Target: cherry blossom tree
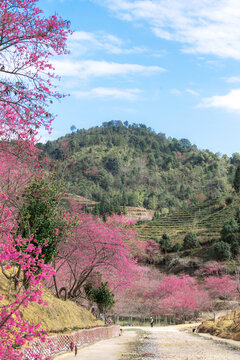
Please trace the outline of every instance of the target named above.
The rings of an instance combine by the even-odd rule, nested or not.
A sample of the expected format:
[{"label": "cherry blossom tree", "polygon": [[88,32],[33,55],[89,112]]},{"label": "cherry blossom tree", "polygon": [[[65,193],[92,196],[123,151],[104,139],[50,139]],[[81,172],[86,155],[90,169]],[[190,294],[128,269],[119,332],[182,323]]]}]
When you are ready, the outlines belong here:
[{"label": "cherry blossom tree", "polygon": [[111,224],[105,223],[89,214],[81,213],[71,220],[76,223],[66,241],[60,243],[58,250],[59,253],[55,261],[56,276],[54,278],[55,289],[58,297],[63,290],[67,298],[76,300],[84,296],[84,285],[91,275],[97,272],[101,273],[104,281],[108,281],[111,290],[118,286],[127,286],[131,283],[132,275],[131,266],[133,263],[128,245],[124,240],[127,236],[126,231],[122,232],[119,228]]},{"label": "cherry blossom tree", "polygon": [[135,264],[133,268],[133,280],[132,284],[130,288],[124,289],[120,288],[116,290],[115,294],[115,298],[116,302],[112,311],[113,315],[118,316],[132,316],[144,318],[149,317],[153,315],[158,315],[158,306],[156,306],[156,303],[159,299],[156,297],[148,296],[149,293],[153,293],[158,286],[163,274],[159,272],[159,270],[153,267],[149,266],[140,266],[139,264]]},{"label": "cherry blossom tree", "polygon": [[233,300],[237,298],[238,292],[237,294],[236,282],[235,278],[229,275],[216,276],[212,275],[205,278],[203,285],[203,286],[207,292],[208,291],[210,302],[210,306],[211,310],[213,313],[215,319],[215,310],[216,304],[218,300],[225,300],[223,301],[230,300],[228,301]]},{"label": "cherry blossom tree", "polygon": [[[43,248],[47,243],[43,242],[39,244],[37,240],[32,237],[23,238],[17,234],[19,210],[23,202],[22,195],[24,190],[34,176],[39,176],[43,165],[38,162],[37,157],[38,151],[35,147],[37,131],[42,124],[49,131],[53,119],[48,110],[49,104],[55,99],[59,99],[63,96],[58,93],[53,85],[54,71],[50,61],[52,56],[66,53],[66,39],[70,32],[69,23],[64,21],[56,15],[44,18],[41,10],[36,7],[37,0],[1,0],[0,5],[0,159],[0,262],[2,271],[8,279],[11,291],[5,299],[1,296],[0,313],[0,359],[5,360],[16,360],[21,359],[25,356],[19,348],[34,336],[40,336],[39,327],[31,325],[23,319],[20,311],[22,307],[27,307],[30,302],[36,301],[42,304],[40,284],[52,274],[51,266],[45,263]],[[24,281],[28,278],[28,288],[24,290]]]},{"label": "cherry blossom tree", "polygon": [[54,75],[53,67],[50,61],[51,57],[56,54],[59,55],[66,53],[66,40],[69,33],[69,23],[54,15],[47,18],[42,17],[42,11],[36,6],[37,0],[2,0],[0,6],[0,115],[0,127],[1,137],[9,139],[9,134],[17,139],[27,137],[27,134],[32,134],[34,129],[38,128],[43,124],[48,130],[52,121],[52,117],[47,110],[48,105],[55,98],[63,97],[53,89],[52,82]]},{"label": "cherry blossom tree", "polygon": [[172,275],[174,276],[166,276],[162,278],[157,287],[154,291],[148,293],[145,297],[155,299],[155,306],[157,314],[170,314],[182,320],[190,318],[199,312],[208,308],[209,308],[209,300],[208,293],[199,287],[196,279],[187,275],[182,275],[178,276]]},{"label": "cherry blossom tree", "polygon": [[[5,207],[5,215],[1,217],[0,226],[0,263],[2,272],[9,281],[9,292],[6,298],[0,295],[0,358],[3,360],[11,360],[22,359],[24,355],[19,347],[23,345],[34,337],[40,337],[44,341],[44,332],[40,331],[39,325],[32,325],[22,318],[20,308],[27,307],[30,302],[36,301],[40,304],[42,304],[41,282],[45,280],[54,273],[50,265],[45,264],[42,254],[42,246],[34,245],[32,239],[23,239],[20,237],[15,237],[11,234],[12,224],[11,211]],[[27,290],[24,287],[24,282],[27,277],[29,286]],[[1,194],[1,198],[6,199],[6,195]],[[2,213],[4,208],[0,207]],[[23,271],[25,275],[23,278]]]},{"label": "cherry blossom tree", "polygon": [[205,279],[204,285],[205,287],[208,291],[212,299],[217,299],[221,298],[225,300],[228,299],[233,299],[237,295],[235,278],[230,276],[231,275],[225,275],[220,277],[218,276],[210,276]]}]

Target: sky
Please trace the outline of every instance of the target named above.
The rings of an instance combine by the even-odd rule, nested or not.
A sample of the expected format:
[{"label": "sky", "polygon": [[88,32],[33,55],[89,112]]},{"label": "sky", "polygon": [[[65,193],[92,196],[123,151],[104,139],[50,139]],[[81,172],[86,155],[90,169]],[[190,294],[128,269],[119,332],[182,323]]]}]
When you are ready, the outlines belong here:
[{"label": "sky", "polygon": [[68,40],[69,55],[57,57],[52,60],[57,74],[61,76],[61,81],[58,85],[59,90],[71,95],[58,103],[54,103],[51,110],[56,115],[51,136],[41,131],[42,141],[54,139],[69,133],[72,125],[79,129],[83,128],[87,129],[111,120],[120,120],[132,123],[143,123],[157,132],[165,133],[167,137],[186,138],[201,149],[208,149],[216,153],[231,155],[235,152],[240,152],[239,140],[240,130],[240,0],[234,0],[40,0],[38,4],[46,15],[56,13],[66,20],[70,20],[73,34]]}]

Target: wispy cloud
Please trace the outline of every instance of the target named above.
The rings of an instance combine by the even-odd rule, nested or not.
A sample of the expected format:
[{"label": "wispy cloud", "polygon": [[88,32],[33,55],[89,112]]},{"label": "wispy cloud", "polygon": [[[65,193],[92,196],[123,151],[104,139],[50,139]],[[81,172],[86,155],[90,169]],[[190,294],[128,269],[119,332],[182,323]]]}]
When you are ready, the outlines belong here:
[{"label": "wispy cloud", "polygon": [[110,54],[120,55],[123,54],[138,54],[143,53],[149,50],[145,47],[130,46],[132,44],[125,44],[123,40],[111,34],[104,32],[105,31],[91,32],[77,31],[70,36],[68,40],[68,46],[71,52],[72,56],[79,56],[85,54],[92,53],[98,51],[103,51]]},{"label": "wispy cloud", "polygon": [[232,83],[240,83],[240,77],[229,77],[228,79],[227,77],[227,82]]},{"label": "wispy cloud", "polygon": [[185,90],[186,92],[187,93],[194,96],[199,96],[199,93],[196,91],[192,89],[189,89],[189,88]]},{"label": "wispy cloud", "polygon": [[181,91],[177,89],[171,89],[170,92],[170,94],[177,96],[181,96],[182,95],[182,91]]},{"label": "wispy cloud", "polygon": [[177,41],[184,44],[182,50],[184,52],[216,55],[223,58],[232,58],[240,60],[240,32],[239,28],[240,18],[240,2],[236,0],[170,0],[101,0],[101,4],[104,4],[116,14],[123,19],[129,21],[142,21],[148,23],[155,35],[166,40]]},{"label": "wispy cloud", "polygon": [[148,75],[164,71],[166,70],[158,66],[145,66],[137,64],[123,64],[114,62],[98,61],[91,60],[79,61],[69,59],[71,60],[57,60],[53,61],[53,65],[58,75],[62,76],[78,78],[82,79],[92,77],[97,77],[117,75],[138,74],[144,75]]},{"label": "wispy cloud", "polygon": [[213,96],[208,98],[204,98],[202,102],[199,106],[200,107],[205,107],[222,108],[226,110],[236,112],[240,112],[240,89],[234,89],[225,95],[219,96]]},{"label": "wispy cloud", "polygon": [[185,95],[183,94],[187,93],[193,96],[199,96],[199,93],[196,91],[192,89],[188,89],[190,88],[183,90],[176,89],[172,89],[170,90],[170,94],[178,96]]},{"label": "wispy cloud", "polygon": [[111,88],[97,87],[99,88],[94,88],[88,91],[73,91],[72,95],[75,97],[79,99],[84,98],[90,98],[88,99],[97,98],[111,98],[127,100],[135,100],[137,97],[142,91],[139,89],[123,89]]}]

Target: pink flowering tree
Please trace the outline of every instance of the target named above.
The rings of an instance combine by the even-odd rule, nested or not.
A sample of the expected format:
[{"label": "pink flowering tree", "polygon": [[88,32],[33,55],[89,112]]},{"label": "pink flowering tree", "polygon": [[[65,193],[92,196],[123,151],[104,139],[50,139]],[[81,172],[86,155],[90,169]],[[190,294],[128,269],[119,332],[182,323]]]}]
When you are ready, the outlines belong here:
[{"label": "pink flowering tree", "polygon": [[211,261],[207,263],[193,274],[196,276],[204,276],[202,277],[211,276],[215,276],[220,277],[226,273],[227,269],[226,265],[218,262],[216,261]]},{"label": "pink flowering tree", "polygon": [[48,185],[46,179],[35,180],[20,196],[24,199],[22,206],[16,214],[12,213],[12,209],[7,207],[8,202],[7,195],[3,193],[0,194],[0,264],[2,272],[9,284],[9,291],[5,298],[1,296],[0,311],[0,358],[4,360],[7,359],[22,359],[24,356],[21,351],[20,347],[35,337],[39,337],[44,340],[44,332],[39,330],[40,324],[36,326],[28,323],[22,316],[21,310],[27,307],[30,302],[36,302],[43,304],[41,288],[43,282],[53,275],[54,271],[50,264],[56,254],[57,244],[63,237],[65,231],[68,226],[68,222],[64,217],[57,209],[57,205],[60,201],[56,196],[59,191]]},{"label": "pink flowering tree", "polygon": [[229,275],[225,275],[221,277],[215,276],[210,276],[205,279],[204,285],[205,287],[208,291],[212,299],[219,299],[219,298],[224,300],[229,299],[233,299],[237,295],[235,278]]},{"label": "pink flowering tree", "polygon": [[107,223],[112,225],[116,227],[121,231],[124,241],[128,244],[130,251],[132,257],[138,261],[142,263],[153,263],[159,259],[159,245],[155,241],[150,239],[148,240],[144,240],[140,238],[138,233],[135,227],[138,221],[134,218],[130,218],[122,214],[120,215],[114,214],[107,218]]},{"label": "pink flowering tree", "polygon": [[[5,299],[3,295],[0,299],[1,312],[0,310],[0,358],[3,360],[10,360],[23,359],[24,355],[21,350],[21,346],[32,340],[34,338],[39,337],[43,342],[45,339],[45,332],[40,329],[40,324],[36,325],[32,325],[22,317],[21,309],[28,307],[29,303],[34,302],[43,303],[41,288],[41,283],[53,274],[53,269],[45,263],[42,257],[42,249],[38,245],[34,246],[30,240],[25,240],[20,237],[14,238],[8,234],[8,241],[1,241],[1,245],[0,261],[2,270],[11,284],[12,280],[14,284],[13,288]],[[28,279],[29,286],[27,290],[23,286],[26,276]],[[20,267],[25,275],[25,279],[19,270]]]},{"label": "pink flowering tree", "polygon": [[[34,176],[41,176],[41,169],[43,165],[38,162],[37,158],[38,152],[35,147],[37,131],[42,124],[49,131],[52,119],[48,109],[49,104],[55,99],[59,99],[63,96],[58,93],[52,85],[54,77],[54,70],[50,61],[53,55],[60,55],[66,53],[66,39],[70,32],[68,23],[55,15],[45,19],[41,10],[36,7],[37,0],[1,0],[0,5],[0,154],[1,159],[0,168],[0,263],[2,271],[10,283],[8,296],[1,297],[0,318],[0,359],[5,360],[16,360],[23,359],[24,355],[19,348],[34,336],[40,336],[39,327],[30,325],[22,317],[21,309],[28,306],[29,302],[36,301],[42,304],[40,284],[53,274],[51,268],[47,263],[43,250],[48,244],[48,239],[40,241],[29,233],[28,235],[19,230],[19,224],[25,221],[19,222],[20,211],[24,202],[22,195],[25,189]],[[57,229],[53,228],[53,236],[57,236]],[[26,288],[26,279],[28,284]]]},{"label": "pink flowering tree", "polygon": [[84,285],[91,276],[97,272],[101,273],[103,280],[108,282],[111,290],[119,286],[127,286],[131,283],[132,275],[131,267],[133,263],[128,245],[124,239],[126,238],[126,231],[122,232],[120,228],[95,218],[91,214],[80,213],[72,220],[76,223],[66,241],[59,244],[58,255],[55,261],[56,276],[54,276],[54,284],[56,293],[59,297],[63,291],[67,298],[76,300],[84,296]]},{"label": "pink flowering tree", "polygon": [[155,299],[155,305],[156,311],[160,314],[169,314],[174,316],[182,320],[195,316],[199,311],[206,310],[209,306],[209,300],[207,292],[200,288],[198,284],[196,279],[188,275],[184,275],[178,276],[173,275],[163,277],[154,291],[147,294],[147,298]]},{"label": "pink flowering tree", "polygon": [[219,276],[212,275],[205,278],[205,280],[203,284],[204,289],[208,292],[210,301],[210,308],[213,313],[215,319],[216,313],[215,314],[216,303],[221,300],[224,301],[228,300],[229,301],[236,299],[237,299],[238,295],[236,285],[236,279],[233,277],[229,275],[225,275]]},{"label": "pink flowering tree", "polygon": [[131,287],[126,289],[122,288],[117,289],[115,295],[115,303],[114,307],[112,311],[115,316],[130,316],[143,318],[152,316],[153,315],[158,315],[158,306],[156,306],[157,297],[152,297],[147,295],[154,292],[158,286],[161,279],[163,275],[156,268],[148,266],[140,266],[139,264],[135,264],[133,268],[133,281]]},{"label": "pink flowering tree", "polygon": [[137,224],[138,220],[134,218],[127,217],[127,216],[123,214],[119,215],[117,214],[113,214],[107,218],[107,222],[110,224],[112,224],[118,226],[130,228],[128,227],[133,226]]},{"label": "pink flowering tree", "polygon": [[[11,210],[0,204],[1,219],[0,220],[0,263],[2,272],[9,281],[9,292],[6,297],[0,296],[0,359],[22,359],[23,355],[19,348],[34,337],[40,337],[43,339],[43,332],[39,330],[39,326],[33,326],[23,319],[20,311],[23,307],[27,307],[30,302],[35,301],[42,303],[40,286],[40,282],[52,274],[50,266],[45,264],[41,252],[41,247],[32,245],[31,240],[23,239],[20,237],[13,237],[11,233],[13,229],[13,222]],[[28,280],[30,285],[29,289],[23,289],[23,270]],[[7,199],[6,194],[1,194],[2,205]]]},{"label": "pink flowering tree", "polygon": [[0,6],[0,86],[0,130],[2,138],[8,138],[9,134],[15,138],[23,137],[27,137],[27,134],[32,134],[34,129],[38,128],[43,124],[48,130],[52,120],[52,116],[49,113],[47,108],[54,98],[61,98],[62,95],[53,90],[52,83],[54,76],[54,69],[49,60],[55,54],[60,55],[66,53],[66,40],[69,33],[69,23],[54,15],[47,18],[42,17],[42,11],[36,6],[37,0],[2,0]]}]

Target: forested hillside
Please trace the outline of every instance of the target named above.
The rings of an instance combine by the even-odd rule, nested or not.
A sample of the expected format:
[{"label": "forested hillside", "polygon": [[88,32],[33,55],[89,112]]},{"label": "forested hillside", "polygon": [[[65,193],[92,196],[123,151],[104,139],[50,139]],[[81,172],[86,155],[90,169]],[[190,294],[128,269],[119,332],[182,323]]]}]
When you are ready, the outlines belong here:
[{"label": "forested hillside", "polygon": [[68,191],[88,198],[97,201],[105,200],[112,201],[121,205],[145,207],[153,210],[162,209],[184,208],[199,201],[218,198],[227,193],[231,189],[236,168],[240,161],[240,156],[237,152],[230,158],[225,155],[215,154],[207,150],[200,150],[187,139],[166,138],[162,133],[157,134],[151,129],[142,124],[135,124],[129,125],[128,122],[111,121],[99,127],[94,127],[88,130],[83,129],[77,130],[57,140],[38,145],[53,160],[54,166],[57,160],[57,170],[67,183]]}]

